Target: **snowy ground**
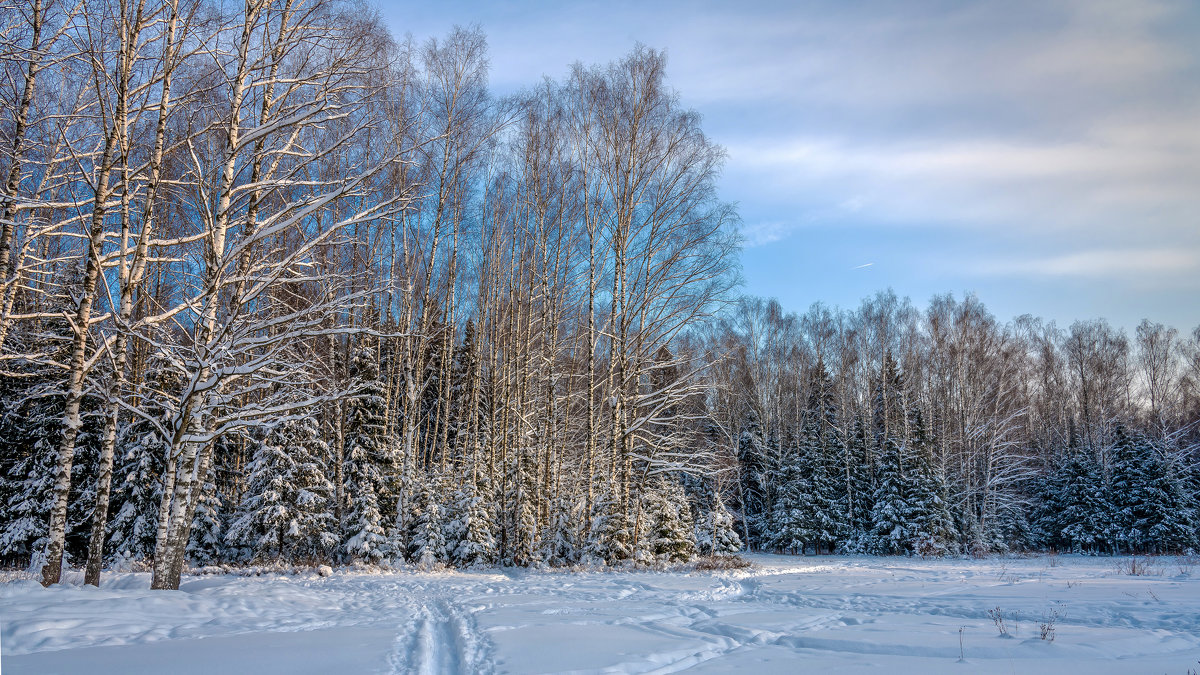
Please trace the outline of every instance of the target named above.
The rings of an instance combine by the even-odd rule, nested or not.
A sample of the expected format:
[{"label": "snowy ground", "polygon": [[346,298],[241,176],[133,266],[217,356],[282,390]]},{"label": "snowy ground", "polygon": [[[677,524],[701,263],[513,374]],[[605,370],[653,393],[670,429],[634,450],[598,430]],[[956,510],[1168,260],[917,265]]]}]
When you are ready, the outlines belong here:
[{"label": "snowy ground", "polygon": [[[871,558],[752,556],[755,569],[721,573],[601,573],[500,572],[301,575],[187,577],[179,592],[150,592],[147,574],[111,574],[101,589],[64,585],[45,590],[30,580],[0,584],[0,646],[3,673],[219,673],[670,672],[874,672],[885,667],[892,673],[1186,673],[1200,663],[1200,570],[1164,557],[1152,563],[1149,576],[1128,576],[1129,559],[1064,557],[974,561]],[[1040,622],[1057,614],[1053,642],[1040,639]],[[1002,637],[987,612],[1000,608],[1009,634]],[[960,663],[960,628],[965,661]]]}]

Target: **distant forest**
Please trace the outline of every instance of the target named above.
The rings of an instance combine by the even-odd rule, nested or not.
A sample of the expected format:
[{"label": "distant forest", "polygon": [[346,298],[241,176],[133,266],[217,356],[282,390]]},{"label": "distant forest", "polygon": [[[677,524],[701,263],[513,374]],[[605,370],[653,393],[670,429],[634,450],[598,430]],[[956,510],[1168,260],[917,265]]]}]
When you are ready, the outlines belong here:
[{"label": "distant forest", "polygon": [[455,29],[437,40],[397,40],[362,3],[337,0],[97,0],[0,2],[0,153],[0,559],[40,570],[44,584],[59,582],[64,562],[85,566],[87,583],[98,583],[105,565],[151,569],[154,588],[176,588],[188,565],[283,563],[558,566],[668,563],[743,550],[934,555],[1036,550],[1174,553],[1200,545],[1200,326],[1188,335],[1146,320],[1132,337],[1098,319],[1061,327],[1027,316],[1002,324],[974,297],[936,296],[923,311],[888,290],[846,311],[815,305],[802,315],[788,314],[776,302],[738,296],[738,219],[716,190],[725,155],[665,81],[665,55],[644,46],[607,65],[579,65],[512,96],[488,92],[486,39],[478,29]]}]

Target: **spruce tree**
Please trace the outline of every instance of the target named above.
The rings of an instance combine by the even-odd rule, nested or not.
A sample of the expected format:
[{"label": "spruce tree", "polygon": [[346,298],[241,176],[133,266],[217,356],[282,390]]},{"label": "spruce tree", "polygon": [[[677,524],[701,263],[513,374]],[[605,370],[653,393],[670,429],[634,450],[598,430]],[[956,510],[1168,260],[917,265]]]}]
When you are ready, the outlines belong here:
[{"label": "spruce tree", "polygon": [[830,434],[827,430],[827,421],[814,410],[805,430],[800,450],[801,470],[805,478],[809,492],[806,499],[810,513],[809,527],[816,553],[823,549],[831,552],[841,534],[842,527],[838,512],[837,483],[832,476],[830,450],[828,446]]},{"label": "spruce tree", "polygon": [[719,555],[736,553],[742,549],[742,543],[737,531],[736,525],[732,516],[725,506],[719,494],[713,490],[710,508],[703,513],[703,517],[698,520],[696,528],[696,548],[699,553],[707,555]]},{"label": "spruce tree", "polygon": [[[31,564],[31,569],[41,567],[46,543],[64,405],[60,374],[46,362],[65,363],[69,357],[72,329],[64,318],[40,318],[30,322],[14,324],[5,344],[5,356],[30,355],[0,361],[4,372],[0,377],[0,527],[0,557]],[[54,308],[60,308],[65,315],[71,308],[71,299],[52,291],[46,301]],[[78,275],[78,270],[67,273]]]},{"label": "spruce tree", "polygon": [[848,441],[845,453],[846,460],[849,464],[848,474],[847,507],[847,533],[841,550],[845,553],[863,553],[867,551],[872,525],[872,511],[874,507],[875,481],[874,466],[865,424],[861,417],[855,417],[852,433]]},{"label": "spruce tree", "polygon": [[469,461],[475,450],[477,439],[474,435],[481,435],[485,432],[486,420],[482,413],[484,404],[483,389],[479,376],[480,364],[474,322],[468,319],[461,345],[455,351],[451,371],[451,407],[449,421],[449,438],[451,457],[464,462]]},{"label": "spruce tree", "polygon": [[45,420],[51,424],[34,423],[31,427],[44,429],[46,433],[34,435],[32,445],[25,455],[13,464],[4,480],[4,491],[7,497],[5,508],[4,528],[0,533],[0,556],[15,557],[27,561],[33,566],[40,565],[38,557],[45,546],[46,528],[51,507],[51,495],[57,446],[54,435],[48,432],[53,428],[53,415]]},{"label": "spruce tree", "polygon": [[[82,425],[76,438],[68,505],[65,539],[65,550],[71,559],[86,559],[95,505],[103,431],[105,423],[101,398],[91,395],[85,395],[81,402],[80,413]],[[93,369],[93,376],[105,369],[98,367]]]},{"label": "spruce tree", "polygon": [[872,525],[868,546],[871,552],[882,555],[902,554],[909,551],[913,538],[912,528],[913,510],[909,500],[911,489],[909,478],[904,471],[902,449],[895,440],[889,438],[884,441],[883,449],[876,468],[878,483],[874,497],[871,515]]},{"label": "spruce tree", "polygon": [[485,494],[478,488],[468,483],[456,491],[453,502],[452,518],[446,526],[450,561],[456,566],[466,568],[493,564],[496,560],[497,552],[494,531],[495,527]]},{"label": "spruce tree", "polygon": [[769,474],[773,466],[769,448],[763,437],[763,432],[756,412],[751,406],[747,411],[742,433],[739,439],[738,454],[743,533],[747,536],[747,546],[755,547],[763,545],[763,533],[769,525],[768,521],[771,516],[769,486],[770,482]]},{"label": "spruce tree", "polygon": [[773,549],[804,553],[805,544],[815,542],[816,534],[813,528],[815,517],[814,491],[799,450],[795,449],[782,455],[771,474],[771,483],[774,487],[774,495],[770,517],[763,538],[765,544]]},{"label": "spruce tree", "polygon": [[248,468],[248,484],[226,534],[228,544],[238,550],[237,557],[244,560],[273,558],[277,560],[284,558],[286,542],[285,538],[293,515],[284,476],[290,469],[291,458],[286,455],[281,447],[263,438],[255,438],[252,458]]},{"label": "spruce tree", "polygon": [[920,410],[915,408],[910,415],[909,427],[911,435],[909,443],[902,448],[906,474],[911,488],[908,498],[910,508],[911,546],[913,551],[923,556],[941,556],[953,552],[954,544],[958,534],[948,500],[949,488],[943,476],[936,469],[932,455],[932,444]]},{"label": "spruce tree", "polygon": [[1088,450],[1082,448],[1071,451],[1060,469],[1061,475],[1059,483],[1062,494],[1056,528],[1064,544],[1075,552],[1093,552],[1107,550],[1111,545],[1111,520],[1112,506],[1104,480],[1101,467]]},{"label": "spruce tree", "polygon": [[1052,464],[1042,467],[1038,474],[1030,482],[1034,496],[1032,516],[1030,522],[1030,542],[1034,547],[1045,550],[1062,550],[1067,548],[1063,541],[1059,520],[1064,501],[1063,497],[1065,493],[1063,475],[1058,466]]},{"label": "spruce tree", "polygon": [[344,476],[348,498],[348,507],[343,531],[342,550],[351,561],[378,562],[384,558],[388,539],[384,530],[376,492],[377,474],[372,470],[373,466],[359,454],[351,452],[346,455]]},{"label": "spruce tree", "polygon": [[847,450],[839,432],[839,410],[834,394],[834,385],[825,366],[823,358],[819,358],[813,373],[806,415],[807,420],[803,442],[811,451],[812,460],[811,482],[816,495],[815,500],[820,509],[813,525],[818,544],[831,553],[851,536],[850,493],[851,489]]},{"label": "spruce tree", "polygon": [[590,518],[587,543],[585,552],[587,556],[596,561],[611,565],[630,559],[634,556],[632,528],[627,518],[621,511],[619,503],[614,497],[613,487],[610,483],[601,490],[593,504],[593,511]]},{"label": "spruce tree", "polygon": [[688,560],[695,552],[695,544],[690,506],[681,486],[675,480],[666,479],[657,481],[643,494],[644,508],[647,527],[646,549],[655,559],[665,562],[680,562]]},{"label": "spruce tree", "polygon": [[1140,495],[1139,519],[1135,527],[1141,534],[1144,549],[1151,553],[1183,552],[1197,544],[1194,522],[1195,514],[1194,507],[1186,492],[1184,480],[1180,478],[1181,473],[1173,464],[1162,449],[1149,437],[1141,436],[1138,440],[1144,449],[1139,453],[1145,458]]},{"label": "spruce tree", "polygon": [[[386,431],[384,391],[371,350],[361,350],[352,362],[352,375],[358,386],[358,391],[351,404],[345,425],[345,447],[343,473],[348,504],[342,535],[342,550],[352,560],[379,562],[387,553],[385,524],[395,520],[394,507],[388,508],[398,498],[394,483],[395,459]],[[385,521],[385,512],[392,516]]]},{"label": "spruce tree", "polygon": [[908,439],[907,421],[907,396],[905,380],[890,352],[886,351],[884,355],[882,367],[876,384],[873,404],[874,446],[877,451],[882,452],[887,441],[891,439],[902,442]]},{"label": "spruce tree", "polygon": [[422,482],[420,492],[416,495],[418,507],[414,513],[412,534],[410,538],[409,559],[425,567],[448,561],[446,533],[446,522],[443,508],[439,498],[444,481],[435,479]]},{"label": "spruce tree", "polygon": [[578,562],[582,552],[582,533],[579,526],[587,521],[583,516],[584,505],[582,500],[567,498],[554,499],[550,507],[549,524],[541,537],[543,550],[540,556],[551,566],[569,566]]},{"label": "spruce tree", "polygon": [[157,532],[157,511],[162,497],[162,482],[167,446],[157,428],[144,420],[136,420],[120,430],[116,445],[118,452],[113,480],[114,487],[111,507],[115,512],[108,524],[110,542],[105,549],[116,555],[135,560],[145,560],[153,554]]},{"label": "spruce tree", "polygon": [[215,466],[211,466],[203,483],[192,526],[186,552],[188,557],[194,564],[205,565],[214,564],[222,558],[224,547],[224,503],[216,485],[215,474]]},{"label": "spruce tree", "polygon": [[1150,466],[1155,460],[1144,437],[1119,424],[1115,431],[1113,443],[1109,451],[1111,462],[1111,506],[1112,538],[1118,552],[1132,553],[1143,550],[1147,542],[1147,533],[1144,529],[1148,515],[1145,510],[1148,495]]},{"label": "spruce tree", "polygon": [[527,566],[534,563],[540,550],[535,505],[533,501],[535,492],[531,487],[536,481],[532,471],[532,462],[527,449],[520,448],[510,456],[504,468],[504,484],[506,488],[504,502],[502,563],[506,565]]},{"label": "spruce tree", "polygon": [[172,360],[160,352],[153,352],[147,360],[146,374],[140,394],[142,415],[133,417],[129,424],[119,427],[115,445],[114,469],[108,526],[110,540],[104,549],[113,555],[132,560],[147,560],[153,555],[157,533],[157,518],[162,496],[163,481],[169,444],[163,434],[170,428],[170,421],[177,411],[177,402],[162,392],[177,391],[182,385],[182,378]]}]

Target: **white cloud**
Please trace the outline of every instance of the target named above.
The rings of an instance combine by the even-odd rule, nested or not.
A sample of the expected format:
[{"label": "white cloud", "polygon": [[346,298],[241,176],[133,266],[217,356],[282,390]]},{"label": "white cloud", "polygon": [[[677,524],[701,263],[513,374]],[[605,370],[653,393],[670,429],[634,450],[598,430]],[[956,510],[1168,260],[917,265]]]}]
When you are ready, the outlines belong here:
[{"label": "white cloud", "polygon": [[793,228],[791,224],[780,221],[772,221],[768,222],[760,222],[743,225],[741,231],[744,246],[749,247],[761,246],[781,240],[790,234]]},{"label": "white cloud", "polygon": [[1003,276],[1088,277],[1108,278],[1147,275],[1157,276],[1192,271],[1200,272],[1200,250],[1174,249],[1143,249],[1139,250],[1111,249],[1107,250],[1089,250],[1058,255],[1025,259],[993,260],[968,265],[968,270],[977,274]]},{"label": "white cloud", "polygon": [[1017,138],[936,139],[887,141],[809,136],[773,141],[750,140],[729,145],[727,181],[742,193],[737,196],[743,202],[800,201],[809,211],[835,215],[852,214],[864,221],[967,226],[1004,226],[1013,230],[1066,232],[1085,229],[1094,237],[1119,234],[1134,226],[1163,244],[1167,239],[1197,236],[1195,216],[1200,207],[1200,125],[1162,115],[1158,120],[1103,124],[1074,140],[1051,142]]}]

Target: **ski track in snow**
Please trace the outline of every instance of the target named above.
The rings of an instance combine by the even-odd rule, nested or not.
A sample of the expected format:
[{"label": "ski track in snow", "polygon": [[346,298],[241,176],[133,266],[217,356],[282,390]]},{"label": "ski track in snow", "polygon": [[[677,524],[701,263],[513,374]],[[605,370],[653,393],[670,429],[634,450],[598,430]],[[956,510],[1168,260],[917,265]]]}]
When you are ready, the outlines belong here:
[{"label": "ski track in snow", "polygon": [[[1184,672],[1200,663],[1200,570],[1176,569],[1173,559],[1160,560],[1156,576],[1123,576],[1112,559],[1079,557],[969,560],[754,556],[755,569],[715,573],[505,571],[367,574],[343,571],[332,576],[188,577],[176,593],[149,592],[147,575],[112,574],[101,589],[64,585],[44,590],[31,580],[0,584],[0,648],[6,673],[72,672],[69,663],[87,663],[91,672],[137,672],[153,654],[179,655],[192,672],[231,671],[241,664],[268,664],[263,672],[322,672],[330,666],[316,658],[323,654],[357,672],[433,674],[452,673],[568,673],[795,672],[800,659],[806,670],[925,672]],[[1000,636],[987,611],[998,607],[1005,613],[1009,634]],[[1055,615],[1055,641],[1039,638],[1039,623]],[[967,668],[959,663],[961,627]]]},{"label": "ski track in snow", "polygon": [[486,648],[471,618],[465,611],[444,598],[420,606],[397,639],[394,652],[389,656],[390,671],[397,674],[440,675],[451,673],[491,673],[490,664],[485,660]]}]

